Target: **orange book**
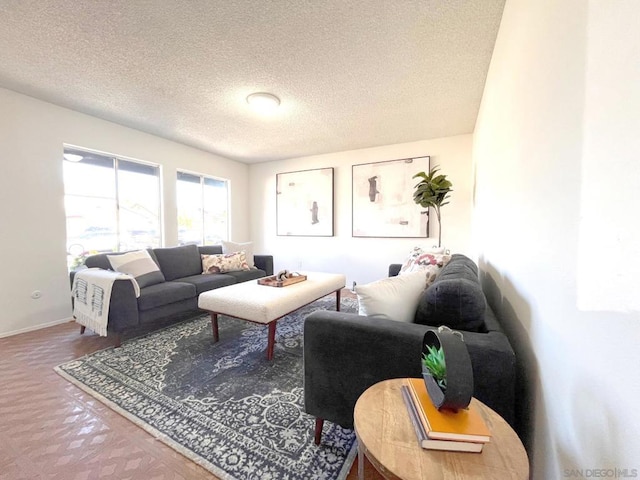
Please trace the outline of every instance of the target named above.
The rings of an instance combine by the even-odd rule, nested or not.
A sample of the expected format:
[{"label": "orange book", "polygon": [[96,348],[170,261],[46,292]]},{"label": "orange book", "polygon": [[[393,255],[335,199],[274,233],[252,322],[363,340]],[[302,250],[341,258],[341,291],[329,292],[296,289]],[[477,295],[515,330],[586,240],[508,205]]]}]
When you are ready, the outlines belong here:
[{"label": "orange book", "polygon": [[407,378],[409,389],[416,404],[419,416],[424,425],[428,438],[433,439],[485,443],[490,441],[491,433],[477,409],[470,405],[468,409],[455,412],[444,410],[438,410],[433,404],[427,392],[423,378]]},{"label": "orange book", "polygon": [[417,408],[410,392],[410,387],[406,385],[402,385],[401,392],[412,424],[415,430],[420,446],[425,449],[464,452],[473,452],[478,453],[482,451],[484,443],[458,441],[438,440],[428,438],[427,433],[419,417]]}]

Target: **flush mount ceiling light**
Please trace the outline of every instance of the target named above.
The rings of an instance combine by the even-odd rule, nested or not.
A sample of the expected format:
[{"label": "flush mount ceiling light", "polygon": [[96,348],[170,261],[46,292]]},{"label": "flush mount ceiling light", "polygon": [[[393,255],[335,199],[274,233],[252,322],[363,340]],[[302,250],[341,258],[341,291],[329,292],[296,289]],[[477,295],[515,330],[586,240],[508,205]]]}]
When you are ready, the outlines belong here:
[{"label": "flush mount ceiling light", "polygon": [[256,111],[260,113],[271,113],[275,111],[280,104],[280,99],[276,96],[272,94],[264,92],[256,92],[247,96],[246,100],[249,105]]},{"label": "flush mount ceiling light", "polygon": [[81,155],[69,153],[64,153],[63,156],[66,160],[73,162],[77,162],[81,161],[84,157]]}]

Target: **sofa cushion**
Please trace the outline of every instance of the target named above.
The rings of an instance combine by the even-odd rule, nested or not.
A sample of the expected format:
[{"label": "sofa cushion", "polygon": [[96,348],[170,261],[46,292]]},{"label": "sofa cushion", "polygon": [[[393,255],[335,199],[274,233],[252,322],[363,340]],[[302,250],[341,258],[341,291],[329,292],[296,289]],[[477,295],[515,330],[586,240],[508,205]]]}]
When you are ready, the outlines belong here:
[{"label": "sofa cushion", "polygon": [[472,260],[465,256],[460,254],[454,254],[451,258],[449,262],[439,275],[439,280],[450,278],[464,278],[474,282],[479,283],[478,273],[478,269],[476,265]]},{"label": "sofa cushion", "polygon": [[356,285],[355,289],[359,304],[359,315],[384,315],[390,319],[406,322],[413,322],[419,299],[426,286],[426,273],[419,271],[399,276],[386,278],[364,285]]},{"label": "sofa cushion", "polygon": [[227,274],[211,274],[205,275],[200,274],[178,279],[175,281],[189,283],[195,286],[197,295],[203,292],[222,287],[234,284],[237,282],[235,278]]},{"label": "sofa cushion", "polygon": [[203,246],[198,246],[198,250],[200,254],[208,254],[206,255],[215,254],[221,254],[223,253],[222,246],[220,245],[205,245]]},{"label": "sofa cushion", "polygon": [[266,275],[266,271],[255,268],[251,268],[253,269],[248,270],[228,272],[223,275],[234,277],[237,283],[239,283],[265,277]]},{"label": "sofa cushion", "polygon": [[473,261],[464,255],[455,254],[444,268],[433,284],[424,292],[419,300],[415,318],[416,323],[434,326],[445,325],[453,329],[477,332],[483,330],[485,312],[487,307],[485,297],[479,282],[477,267]]},{"label": "sofa cushion", "polygon": [[246,256],[244,251],[235,252],[227,254],[211,255],[201,254],[202,268],[202,274],[223,273],[234,271],[250,270],[246,260]]},{"label": "sofa cushion", "polygon": [[143,311],[180,301],[196,297],[196,287],[192,284],[172,281],[153,285],[141,289],[140,296],[138,299],[138,307],[140,311]]},{"label": "sofa cushion", "polygon": [[202,272],[202,268],[200,256],[197,245],[185,245],[183,246],[154,249],[154,253],[158,261],[159,266],[167,281],[198,274]]},{"label": "sofa cushion", "polygon": [[106,255],[114,271],[128,274],[134,277],[140,288],[164,282],[165,278],[158,266],[146,250],[141,250],[124,253],[119,255]]}]

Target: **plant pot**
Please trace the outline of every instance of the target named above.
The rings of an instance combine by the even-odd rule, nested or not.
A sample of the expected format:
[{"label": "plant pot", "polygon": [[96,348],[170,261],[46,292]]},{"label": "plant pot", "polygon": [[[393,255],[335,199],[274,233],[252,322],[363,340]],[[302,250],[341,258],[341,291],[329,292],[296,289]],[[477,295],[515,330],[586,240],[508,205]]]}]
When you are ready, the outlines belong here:
[{"label": "plant pot", "polygon": [[433,404],[439,409],[444,402],[445,398],[444,392],[433,376],[430,373],[427,368],[423,364],[422,369],[422,375],[426,386],[427,392]]},{"label": "plant pot", "polygon": [[423,376],[428,393],[435,407],[439,409],[458,410],[467,408],[473,395],[473,372],[469,354],[460,332],[455,332],[445,327],[441,327],[436,331],[430,330],[425,333],[423,343],[423,356],[427,351],[427,346],[438,348],[442,347],[445,359],[446,369],[447,388],[443,390],[423,365]]}]

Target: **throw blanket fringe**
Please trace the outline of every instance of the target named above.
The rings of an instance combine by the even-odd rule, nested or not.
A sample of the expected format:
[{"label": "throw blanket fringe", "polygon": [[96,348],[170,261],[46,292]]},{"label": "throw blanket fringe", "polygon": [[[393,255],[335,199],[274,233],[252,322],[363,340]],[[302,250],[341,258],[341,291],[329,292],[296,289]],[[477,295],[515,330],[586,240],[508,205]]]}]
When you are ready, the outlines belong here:
[{"label": "throw blanket fringe", "polygon": [[102,336],[106,336],[111,293],[114,281],[121,279],[127,279],[132,280],[137,298],[140,294],[140,288],[135,278],[126,274],[98,268],[88,268],[77,272],[74,277],[72,292],[74,303],[73,315],[77,323],[90,329]]}]

